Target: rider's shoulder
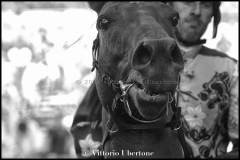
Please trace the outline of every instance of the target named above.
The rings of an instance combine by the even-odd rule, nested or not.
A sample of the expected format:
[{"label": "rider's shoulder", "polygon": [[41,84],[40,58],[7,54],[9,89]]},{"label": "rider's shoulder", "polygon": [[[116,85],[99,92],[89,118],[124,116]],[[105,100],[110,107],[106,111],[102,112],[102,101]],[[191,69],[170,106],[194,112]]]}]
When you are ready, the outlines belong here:
[{"label": "rider's shoulder", "polygon": [[227,61],[233,61],[231,62],[236,63],[239,62],[235,59],[231,57],[227,54],[218,50],[209,48],[205,46],[203,46],[199,53],[200,55],[207,56],[215,58],[221,58],[226,60]]}]

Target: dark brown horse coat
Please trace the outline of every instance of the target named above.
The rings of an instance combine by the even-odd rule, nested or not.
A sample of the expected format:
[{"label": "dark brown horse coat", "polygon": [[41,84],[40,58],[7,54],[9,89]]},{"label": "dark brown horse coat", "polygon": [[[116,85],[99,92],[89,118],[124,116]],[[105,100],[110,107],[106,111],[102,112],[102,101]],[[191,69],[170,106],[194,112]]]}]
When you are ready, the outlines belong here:
[{"label": "dark brown horse coat", "polygon": [[[101,105],[104,107],[102,116],[103,120],[103,130],[105,130],[106,121],[114,99],[117,95],[116,91],[109,88],[109,85],[104,84],[103,75],[108,75],[117,82],[120,80],[127,84],[132,83],[131,87],[127,93],[129,98],[124,103],[127,101],[130,108],[137,117],[145,121],[152,121],[166,114],[171,116],[173,111],[168,109],[169,95],[173,93],[176,88],[179,74],[183,67],[183,61],[179,50],[174,39],[175,35],[174,31],[177,23],[178,14],[169,7],[161,3],[142,2],[120,3],[108,3],[100,10],[97,6],[95,11],[99,12],[99,16],[97,26],[99,33],[99,48],[96,50],[98,55],[97,72],[95,83],[91,87],[80,106],[74,119],[72,132],[75,136],[76,147],[80,137],[76,134],[78,123],[85,113],[87,115],[92,114],[88,120],[87,116],[81,121],[95,121],[94,116],[95,111],[97,119],[100,119],[100,112],[92,108],[101,109]],[[148,158],[161,157],[181,157],[183,156],[181,147],[177,137],[171,130],[161,126],[157,130],[153,129],[133,130],[123,130],[112,138],[108,140],[104,146],[106,151],[116,150],[117,151],[122,149],[133,151],[152,151],[156,152],[154,156]],[[122,121],[126,124],[134,123],[133,120],[128,120],[127,115],[123,110],[119,112],[122,116],[118,117],[119,113],[115,115],[118,121]],[[166,117],[161,124],[166,122],[171,117]],[[95,136],[92,138],[99,139],[99,137]]]}]

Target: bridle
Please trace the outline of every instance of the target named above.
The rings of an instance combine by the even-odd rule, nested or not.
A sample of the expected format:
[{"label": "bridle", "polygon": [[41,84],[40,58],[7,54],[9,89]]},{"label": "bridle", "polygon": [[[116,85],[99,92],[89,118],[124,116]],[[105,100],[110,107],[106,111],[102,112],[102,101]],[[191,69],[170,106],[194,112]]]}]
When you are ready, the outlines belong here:
[{"label": "bridle", "polygon": [[[114,99],[112,106],[108,110],[111,116],[110,117],[110,121],[107,123],[113,123],[111,119],[112,118],[118,126],[118,128],[123,129],[134,129],[132,130],[141,129],[145,129],[162,128],[162,124],[164,126],[161,122],[163,118],[160,113],[160,116],[153,120],[146,120],[138,118],[134,115],[130,107],[128,99],[128,93],[130,89],[134,84],[135,83],[128,84],[124,84],[122,80],[117,81],[113,80],[109,74],[102,72],[98,62],[99,49],[100,45],[99,40],[99,35],[96,36],[98,37],[94,40],[92,49],[93,65],[92,69],[91,70],[92,72],[96,68],[100,76],[103,83],[110,87],[117,93]],[[167,92],[169,93],[166,93],[168,97],[168,100],[166,106],[167,111],[170,105],[171,106],[173,111],[173,116],[171,121],[166,124],[166,127],[171,127],[172,130],[177,130],[181,127],[182,123],[180,119],[181,109],[180,107],[177,107],[178,102],[177,102],[173,95],[174,94]],[[127,114],[131,119],[137,123],[137,125],[130,126],[132,125],[129,124],[124,124],[120,121],[115,118],[117,114],[116,111],[119,106],[123,106],[124,109]],[[177,98],[178,96],[178,87],[177,89]],[[119,105],[120,102],[123,105]],[[178,85],[180,81],[180,77],[179,80]],[[108,129],[111,131],[111,128]],[[178,101],[178,97],[177,100]]]},{"label": "bridle", "polygon": [[[181,114],[181,107],[178,106],[179,93],[182,93],[179,87],[180,81],[180,74],[179,77],[178,84],[176,90],[176,97],[173,96],[173,93],[168,93],[168,100],[166,105],[166,109],[171,108],[173,112],[173,115],[170,121],[166,123],[166,119],[160,114],[156,119],[152,120],[148,120],[140,119],[133,115],[128,100],[128,93],[132,86],[133,87],[134,83],[130,84],[124,84],[121,80],[117,82],[113,80],[109,74],[102,72],[99,65],[98,60],[99,49],[100,45],[99,40],[99,35],[96,36],[98,37],[94,40],[92,50],[93,62],[93,66],[91,70],[92,72],[96,68],[98,72],[101,77],[102,82],[106,84],[109,88],[110,87],[117,93],[113,101],[112,106],[107,108],[110,115],[106,125],[106,130],[105,130],[100,148],[104,151],[104,147],[106,142],[108,138],[113,136],[119,133],[119,131],[128,130],[140,130],[163,129],[169,127],[172,131],[176,131],[177,134],[183,149],[185,158],[189,158],[192,157],[192,154],[187,147],[185,139],[182,125]],[[119,109],[124,109],[127,114],[129,119],[134,122],[134,124],[130,123],[124,123],[116,117],[118,117]],[[95,128],[90,127],[93,129]]]}]

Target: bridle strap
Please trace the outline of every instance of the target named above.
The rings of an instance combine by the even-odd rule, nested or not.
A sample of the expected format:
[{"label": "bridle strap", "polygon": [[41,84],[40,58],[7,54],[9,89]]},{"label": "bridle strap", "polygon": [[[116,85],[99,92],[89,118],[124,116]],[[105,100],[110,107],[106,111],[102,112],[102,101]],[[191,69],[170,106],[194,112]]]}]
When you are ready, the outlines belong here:
[{"label": "bridle strap", "polygon": [[119,83],[118,83],[111,78],[111,76],[105,73],[102,73],[100,68],[98,60],[99,48],[99,43],[100,45],[99,39],[99,35],[97,35],[97,37],[93,42],[92,52],[93,62],[91,71],[93,72],[96,68],[97,69],[101,77],[102,82],[106,84],[107,86],[112,88],[114,91],[118,92],[122,91],[120,89]]},{"label": "bridle strap", "polygon": [[97,62],[98,58],[98,51],[100,43],[99,45],[100,41],[99,43],[99,34],[97,34],[97,36],[95,40],[93,41],[92,52],[93,62],[91,71],[93,72],[95,69],[95,68],[98,69],[98,60]]},{"label": "bridle strap", "polygon": [[[132,115],[130,117],[128,113],[127,115],[129,116],[128,119],[129,120],[126,124],[121,118],[118,118],[117,114],[119,113],[117,112],[111,108],[109,110],[110,115],[111,115],[108,123],[111,123],[106,126],[109,126],[109,131],[110,130],[113,128],[110,128],[114,123],[116,126],[117,130],[140,130],[157,129],[162,129],[166,127],[166,115],[162,116],[162,117],[157,119],[156,121],[153,121],[150,123],[149,124],[147,120],[146,123],[143,123],[142,120],[138,119]],[[115,98],[112,106],[118,106],[118,108],[121,104],[121,107],[124,107],[125,104],[118,98]],[[117,109],[116,107],[115,109]],[[133,122],[134,120],[134,124]]]},{"label": "bridle strap", "polygon": [[182,127],[181,112],[181,107],[178,106],[179,102],[179,91],[181,78],[179,74],[177,89],[176,87],[176,98],[174,98],[172,104],[171,102],[171,107],[174,113],[172,119],[167,125],[171,127],[173,131],[174,130],[178,130]]}]

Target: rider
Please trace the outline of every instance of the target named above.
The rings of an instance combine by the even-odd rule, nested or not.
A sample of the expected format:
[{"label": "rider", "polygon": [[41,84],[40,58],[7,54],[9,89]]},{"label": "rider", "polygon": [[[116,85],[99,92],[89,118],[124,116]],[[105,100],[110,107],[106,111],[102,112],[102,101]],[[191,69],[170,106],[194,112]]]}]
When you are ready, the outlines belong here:
[{"label": "rider", "polygon": [[[233,149],[232,156],[238,156],[238,89],[238,78],[237,61],[223,53],[213,49],[210,49],[205,46],[206,40],[201,38],[213,17],[213,38],[215,38],[217,33],[217,28],[221,18],[220,9],[219,9],[221,2],[210,2],[204,1],[182,2],[168,2],[179,13],[180,19],[177,29],[177,42],[182,52],[185,64],[183,72],[181,74],[181,78],[178,97],[179,101],[178,105],[182,108],[183,131],[185,136],[185,144],[188,149],[188,156],[198,158],[212,158],[226,155],[228,143],[231,141],[234,145]],[[81,126],[85,126],[82,122],[87,120],[96,121],[101,118],[99,101],[96,92],[95,85],[93,84],[76,112],[71,130],[75,140],[75,145],[77,153],[81,153],[79,142],[80,136],[77,134],[83,132]],[[93,113],[88,119],[83,116],[83,110],[88,110],[84,113]],[[95,141],[100,139],[95,136]]]},{"label": "rider", "polygon": [[185,63],[183,72],[181,74],[179,105],[182,109],[183,123],[183,128],[186,142],[193,157],[204,158],[216,157],[225,154],[229,140],[233,142],[235,148],[237,147],[238,137],[238,78],[237,61],[227,56],[226,54],[213,49],[210,49],[204,46],[205,40],[201,38],[213,16],[213,37],[214,39],[217,33],[217,28],[221,18],[220,10],[219,9],[221,2],[196,1],[186,2],[170,2],[169,4],[179,13],[180,19],[177,29],[177,41],[182,52]]}]

